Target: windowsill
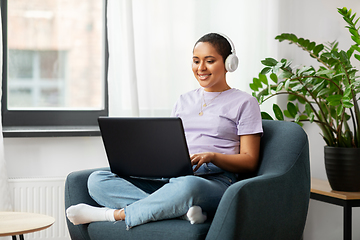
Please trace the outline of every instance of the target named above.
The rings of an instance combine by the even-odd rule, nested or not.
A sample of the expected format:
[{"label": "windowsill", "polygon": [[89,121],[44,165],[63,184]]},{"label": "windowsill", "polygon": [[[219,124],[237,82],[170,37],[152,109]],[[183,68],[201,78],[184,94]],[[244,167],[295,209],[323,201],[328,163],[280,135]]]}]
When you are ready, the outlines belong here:
[{"label": "windowsill", "polygon": [[56,126],[50,126],[48,127],[3,127],[3,136],[7,138],[24,137],[72,137],[93,136],[101,136],[99,126],[60,126],[62,127]]}]

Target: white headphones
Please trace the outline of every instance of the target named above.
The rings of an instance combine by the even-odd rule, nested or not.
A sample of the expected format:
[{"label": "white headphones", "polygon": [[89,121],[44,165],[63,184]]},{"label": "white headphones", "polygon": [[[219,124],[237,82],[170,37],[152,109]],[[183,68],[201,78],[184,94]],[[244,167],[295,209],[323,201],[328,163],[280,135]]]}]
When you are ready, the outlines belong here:
[{"label": "white headphones", "polygon": [[225,63],[225,67],[228,72],[233,72],[237,69],[239,61],[237,55],[236,57],[236,53],[234,45],[230,38],[225,35],[221,33],[216,33],[218,34],[225,38],[229,43],[231,47],[231,54],[226,58]]}]

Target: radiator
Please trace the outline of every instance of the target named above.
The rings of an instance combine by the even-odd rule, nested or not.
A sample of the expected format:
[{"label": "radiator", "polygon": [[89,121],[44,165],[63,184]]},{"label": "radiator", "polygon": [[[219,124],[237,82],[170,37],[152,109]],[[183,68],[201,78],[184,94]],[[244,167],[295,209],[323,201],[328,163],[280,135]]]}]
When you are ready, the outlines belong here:
[{"label": "radiator", "polygon": [[47,239],[68,240],[70,239],[66,224],[64,209],[64,193],[65,179],[59,178],[18,178],[16,179],[9,179],[10,188],[12,195],[13,207],[13,211],[37,213],[51,216],[55,218],[55,223],[50,227],[45,230],[33,233],[25,234],[24,239],[35,239],[40,240]]}]

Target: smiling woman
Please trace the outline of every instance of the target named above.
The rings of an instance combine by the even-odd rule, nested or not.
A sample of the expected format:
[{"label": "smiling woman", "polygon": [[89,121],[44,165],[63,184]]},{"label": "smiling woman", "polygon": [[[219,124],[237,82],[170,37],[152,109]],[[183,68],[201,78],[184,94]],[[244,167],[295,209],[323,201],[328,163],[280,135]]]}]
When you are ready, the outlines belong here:
[{"label": "smiling woman", "polygon": [[[245,173],[253,173],[257,168],[259,160],[260,144],[260,137],[263,131],[259,106],[255,97],[238,89],[230,88],[226,81],[226,73],[225,60],[231,52],[223,57],[217,48],[221,49],[225,46],[229,46],[228,40],[221,35],[211,33],[204,36],[196,43],[193,52],[193,71],[201,87],[181,95],[172,112],[172,116],[181,119],[194,173],[180,176],[163,174],[155,178],[146,178],[146,174],[131,175],[123,174],[115,174],[110,171],[95,171],[88,178],[88,188],[90,195],[101,207],[95,207],[85,204],[71,205],[66,211],[68,219],[75,225],[91,223],[97,221],[124,221],[129,230],[133,227],[153,221],[175,218],[184,218],[192,223],[202,223],[207,219],[203,211],[213,217],[219,202],[227,187],[236,182],[238,175]],[[204,100],[213,94],[210,101]],[[140,143],[139,148],[144,149]],[[201,110],[198,115],[199,105]],[[207,111],[202,111],[205,106]],[[199,176],[196,174],[208,174]]]}]

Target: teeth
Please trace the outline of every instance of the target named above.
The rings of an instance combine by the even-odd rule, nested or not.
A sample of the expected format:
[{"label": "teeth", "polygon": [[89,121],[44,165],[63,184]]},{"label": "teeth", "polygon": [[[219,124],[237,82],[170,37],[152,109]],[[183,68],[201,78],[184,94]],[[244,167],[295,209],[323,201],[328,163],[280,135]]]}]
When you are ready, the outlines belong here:
[{"label": "teeth", "polygon": [[210,75],[208,74],[206,75],[199,75],[200,80],[201,79],[204,79],[208,77]]}]

